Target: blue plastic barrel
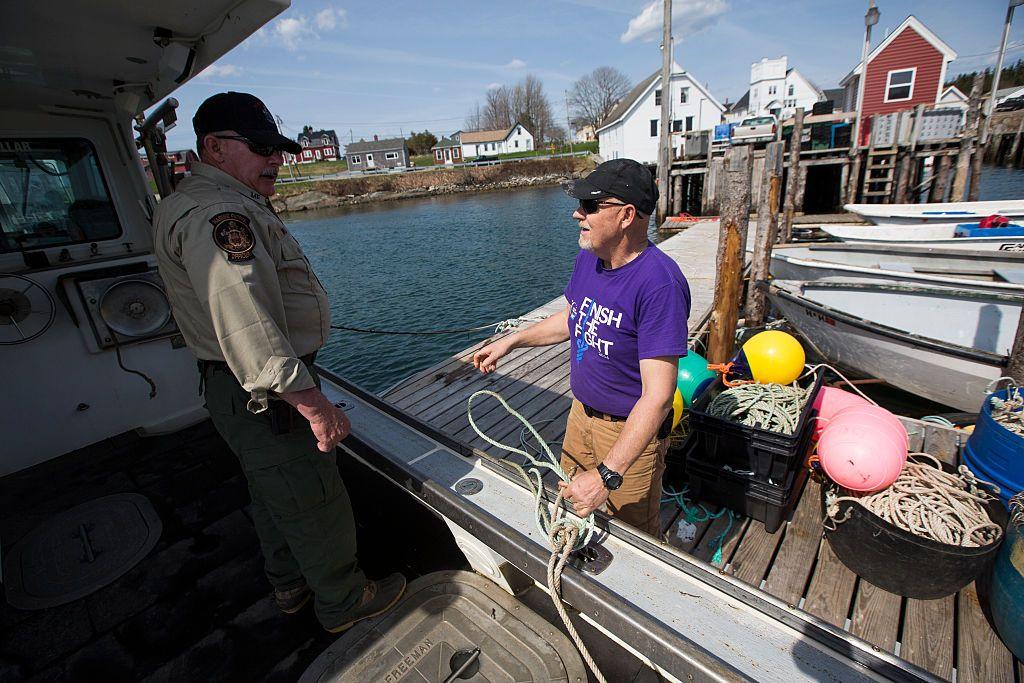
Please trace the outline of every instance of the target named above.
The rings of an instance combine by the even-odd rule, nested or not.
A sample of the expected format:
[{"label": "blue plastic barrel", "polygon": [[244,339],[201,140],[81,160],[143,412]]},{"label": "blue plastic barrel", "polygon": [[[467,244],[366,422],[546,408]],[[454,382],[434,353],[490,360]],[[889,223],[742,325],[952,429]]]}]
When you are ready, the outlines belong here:
[{"label": "blue plastic barrel", "polygon": [[1024,660],[1024,582],[1024,538],[1021,527],[1024,523],[1024,496],[1018,495],[1010,506],[1012,516],[999,554],[993,566],[993,573],[990,605],[994,624],[998,633],[1010,651],[1019,659]]},{"label": "blue plastic barrel", "polygon": [[964,462],[976,476],[999,486],[1001,498],[1004,504],[1008,504],[1010,498],[1024,489],[1024,438],[1009,431],[992,418],[990,397],[994,396],[1006,400],[1009,390],[1001,390],[989,395],[984,402],[974,430],[967,442],[963,458]]}]

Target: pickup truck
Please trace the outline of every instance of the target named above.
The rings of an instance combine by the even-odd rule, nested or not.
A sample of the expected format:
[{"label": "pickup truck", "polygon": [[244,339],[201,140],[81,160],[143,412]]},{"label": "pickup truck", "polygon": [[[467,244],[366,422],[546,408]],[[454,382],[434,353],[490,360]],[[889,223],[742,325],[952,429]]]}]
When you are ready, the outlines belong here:
[{"label": "pickup truck", "polygon": [[763,115],[744,119],[733,129],[730,140],[732,144],[744,144],[765,141],[770,141],[775,139],[778,123],[776,117],[772,115]]}]

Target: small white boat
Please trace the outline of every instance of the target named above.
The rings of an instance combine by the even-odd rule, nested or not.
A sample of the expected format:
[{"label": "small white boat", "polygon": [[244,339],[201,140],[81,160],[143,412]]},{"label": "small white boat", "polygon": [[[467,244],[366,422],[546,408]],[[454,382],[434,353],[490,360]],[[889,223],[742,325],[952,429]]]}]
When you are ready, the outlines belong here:
[{"label": "small white boat", "polygon": [[919,225],[879,224],[873,225],[851,224],[823,224],[819,226],[822,231],[843,242],[854,243],[910,244],[920,246],[959,248],[984,251],[1024,251],[1024,234],[1017,236],[955,236],[956,225]]},{"label": "small white boat", "polygon": [[871,223],[902,224],[955,225],[959,223],[976,221],[994,214],[1003,215],[1012,221],[1024,219],[1024,200],[997,200],[993,201],[959,202],[912,204],[844,204],[844,210],[857,214]]},{"label": "small white boat", "polygon": [[768,284],[768,296],[776,308],[821,356],[836,364],[960,410],[975,412],[980,408],[988,383],[1003,373],[1024,302],[1024,294],[993,293],[972,289],[887,281],[829,280],[812,282],[776,280]]},{"label": "small white boat", "polygon": [[831,278],[877,279],[965,287],[990,291],[1024,292],[1024,253],[947,249],[910,245],[825,243],[809,245],[786,245],[775,248],[772,253],[771,272],[774,278],[788,280],[817,280]]}]

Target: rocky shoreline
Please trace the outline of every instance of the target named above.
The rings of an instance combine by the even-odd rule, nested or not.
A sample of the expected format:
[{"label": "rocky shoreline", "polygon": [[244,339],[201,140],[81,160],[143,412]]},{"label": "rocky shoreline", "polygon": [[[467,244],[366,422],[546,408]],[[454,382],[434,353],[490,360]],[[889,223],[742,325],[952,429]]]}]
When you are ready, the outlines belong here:
[{"label": "rocky shoreline", "polygon": [[461,169],[444,169],[398,175],[371,176],[364,178],[330,180],[302,183],[303,187],[285,185],[279,186],[279,193],[271,198],[274,209],[279,213],[315,210],[370,203],[472,192],[482,192],[558,184],[585,174],[595,166],[595,160],[592,156],[587,158],[532,161],[496,166]]}]

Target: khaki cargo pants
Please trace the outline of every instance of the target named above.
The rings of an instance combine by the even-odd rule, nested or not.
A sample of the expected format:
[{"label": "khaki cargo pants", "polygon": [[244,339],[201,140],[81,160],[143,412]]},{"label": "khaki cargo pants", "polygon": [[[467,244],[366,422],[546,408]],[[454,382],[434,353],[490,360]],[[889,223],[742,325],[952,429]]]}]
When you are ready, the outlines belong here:
[{"label": "khaki cargo pants", "polygon": [[250,413],[246,407],[249,396],[225,365],[206,368],[204,380],[206,404],[215,427],[237,457],[245,474],[252,501],[252,517],[265,559],[265,572],[274,588],[284,590],[308,584],[314,592],[316,615],[324,627],[331,628],[344,622],[346,614],[361,597],[365,579],[357,564],[355,523],[349,497],[339,474],[335,453],[320,453],[308,424],[296,413],[291,430],[283,434],[274,434],[269,410],[259,414]]},{"label": "khaki cargo pants", "polygon": [[[660,539],[660,501],[662,494],[662,478],[665,471],[665,458],[670,440],[655,437],[645,448],[638,459],[623,476],[623,484],[618,490],[610,492],[606,511],[611,515],[655,537]],[[625,423],[587,416],[581,403],[574,399],[567,422],[561,457],[561,466],[570,476],[575,468],[581,471],[595,469],[603,460],[620,435]]]}]

